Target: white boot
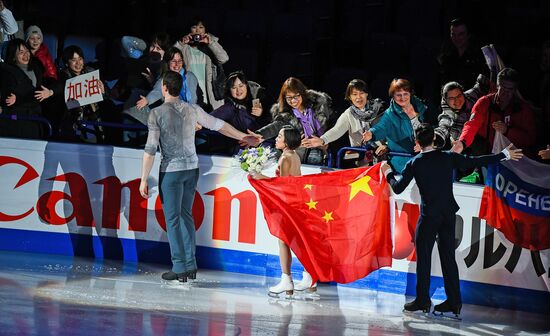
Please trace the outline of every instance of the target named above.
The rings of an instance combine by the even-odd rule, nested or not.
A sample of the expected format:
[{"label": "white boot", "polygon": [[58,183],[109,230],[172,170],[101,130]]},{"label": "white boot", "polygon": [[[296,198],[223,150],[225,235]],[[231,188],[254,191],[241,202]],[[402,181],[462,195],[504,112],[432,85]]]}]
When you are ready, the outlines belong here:
[{"label": "white boot", "polygon": [[293,294],[294,286],[291,275],[288,275],[284,273],[282,273],[281,280],[276,286],[273,286],[269,288],[269,292],[272,294],[279,294],[284,292],[288,295],[292,295]]},{"label": "white boot", "polygon": [[297,291],[303,291],[307,290],[309,292],[316,292],[317,286],[317,282],[313,283],[311,275],[307,272],[303,270],[303,277],[301,281],[297,284],[296,285],[294,289]]}]

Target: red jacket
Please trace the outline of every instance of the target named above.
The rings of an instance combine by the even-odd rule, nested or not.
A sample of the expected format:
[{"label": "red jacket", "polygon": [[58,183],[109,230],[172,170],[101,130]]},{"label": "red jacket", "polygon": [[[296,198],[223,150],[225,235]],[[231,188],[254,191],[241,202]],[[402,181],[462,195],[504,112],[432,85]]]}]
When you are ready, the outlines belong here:
[{"label": "red jacket", "polygon": [[[464,142],[466,147],[470,146],[477,134],[488,140],[491,149],[493,143],[495,131],[491,124],[497,121],[503,121],[507,126],[507,131],[504,135],[518,148],[522,148],[525,152],[532,148],[536,142],[536,128],[534,112],[525,101],[517,98],[510,104],[506,110],[502,111],[495,102],[495,93],[481,97],[472,108],[470,120],[466,122],[459,139]],[[487,139],[487,130],[490,132]]]},{"label": "red jacket", "polygon": [[40,62],[44,67],[44,72],[43,77],[50,79],[57,80],[57,69],[46,45],[42,43],[39,48],[34,54],[34,55]]}]

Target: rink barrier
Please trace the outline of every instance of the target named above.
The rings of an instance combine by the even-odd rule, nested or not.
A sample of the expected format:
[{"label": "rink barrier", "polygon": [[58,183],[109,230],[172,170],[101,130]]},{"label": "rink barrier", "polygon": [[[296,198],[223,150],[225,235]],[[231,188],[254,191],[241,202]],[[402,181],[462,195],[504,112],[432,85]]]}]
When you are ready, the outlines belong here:
[{"label": "rink barrier", "polygon": [[[150,184],[153,197],[145,202],[137,196],[143,150],[92,145],[1,139],[0,150],[0,250],[124,260],[129,263],[140,262],[171,264],[156,183],[159,157],[155,161]],[[200,175],[193,213],[197,228],[197,256],[199,267],[275,278],[280,276],[277,241],[268,231],[257,196],[244,175],[233,166],[231,158],[211,156],[199,156]],[[535,253],[516,247],[477,217],[482,187],[455,183],[455,195],[461,208],[457,216],[457,255],[464,303],[550,314],[549,276],[550,254],[548,250]],[[413,296],[415,292],[415,259],[411,230],[418,216],[417,196],[410,189],[392,198],[395,206],[392,216],[394,243],[393,267],[376,271],[364,278],[349,284],[341,285]],[[432,258],[432,299],[445,299],[438,256]],[[300,279],[302,268],[296,259],[291,271]],[[303,174],[319,172],[319,167],[304,166]],[[54,210],[55,222],[44,214]],[[86,211],[94,218],[75,216]],[[47,203],[48,194],[58,203]],[[275,175],[273,166],[266,174]]]}]

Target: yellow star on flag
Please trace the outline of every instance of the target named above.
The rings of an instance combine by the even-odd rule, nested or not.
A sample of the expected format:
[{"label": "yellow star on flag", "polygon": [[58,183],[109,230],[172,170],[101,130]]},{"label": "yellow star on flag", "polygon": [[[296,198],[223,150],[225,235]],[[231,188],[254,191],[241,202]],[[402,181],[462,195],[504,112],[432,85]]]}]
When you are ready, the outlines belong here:
[{"label": "yellow star on flag", "polygon": [[326,221],[327,224],[330,220],[334,220],[334,218],[332,217],[332,213],[334,212],[330,212],[325,211],[324,210],[325,214],[322,218]]},{"label": "yellow star on flag", "polygon": [[309,184],[305,184],[304,187],[304,189],[307,189],[312,190],[312,186],[314,185]]},{"label": "yellow star on flag", "polygon": [[311,198],[310,201],[305,203],[309,208],[308,210],[315,209],[316,209],[316,204],[319,202],[313,201]]},{"label": "yellow star on flag", "polygon": [[349,202],[350,201],[361,191],[373,196],[373,193],[368,183],[370,181],[371,177],[367,175],[367,176],[361,178],[349,184],[351,187]]}]

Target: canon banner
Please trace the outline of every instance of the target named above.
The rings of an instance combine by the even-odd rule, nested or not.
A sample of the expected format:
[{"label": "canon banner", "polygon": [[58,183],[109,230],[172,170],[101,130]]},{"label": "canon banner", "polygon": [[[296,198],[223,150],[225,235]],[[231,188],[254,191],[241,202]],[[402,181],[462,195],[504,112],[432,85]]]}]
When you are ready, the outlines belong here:
[{"label": "canon banner", "polygon": [[[150,186],[153,196],[146,200],[141,197],[138,190],[142,155],[141,150],[92,145],[82,145],[10,139],[3,139],[0,148],[0,249],[13,249],[33,252],[72,253],[82,237],[93,237],[90,249],[97,249],[99,244],[103,244],[104,256],[109,256],[108,241],[133,241],[132,252],[125,243],[119,256],[126,259],[139,258],[147,253],[153,253],[169,264],[165,226],[157,186],[159,156],[155,161]],[[482,186],[455,184],[455,194],[460,207],[456,220],[456,256],[459,267],[465,302],[550,312],[550,251],[531,251],[514,245],[478,217],[482,192]],[[245,174],[226,157],[200,156],[200,177],[193,210],[199,248],[200,264],[248,273],[274,275],[278,272],[278,263],[274,261],[278,252],[277,239],[269,233],[257,194],[250,185]],[[351,285],[414,295],[415,255],[413,241],[414,231],[419,214],[418,195],[413,188],[400,195],[393,196],[390,203],[393,246],[393,265],[371,274]],[[432,272],[436,294],[442,291],[440,278],[441,274],[437,249],[434,249]],[[303,174],[319,173],[319,167],[303,167]],[[231,263],[240,264],[238,268],[225,267]],[[542,308],[529,308],[535,304],[542,304]],[[274,176],[274,168],[265,175]]]}]

